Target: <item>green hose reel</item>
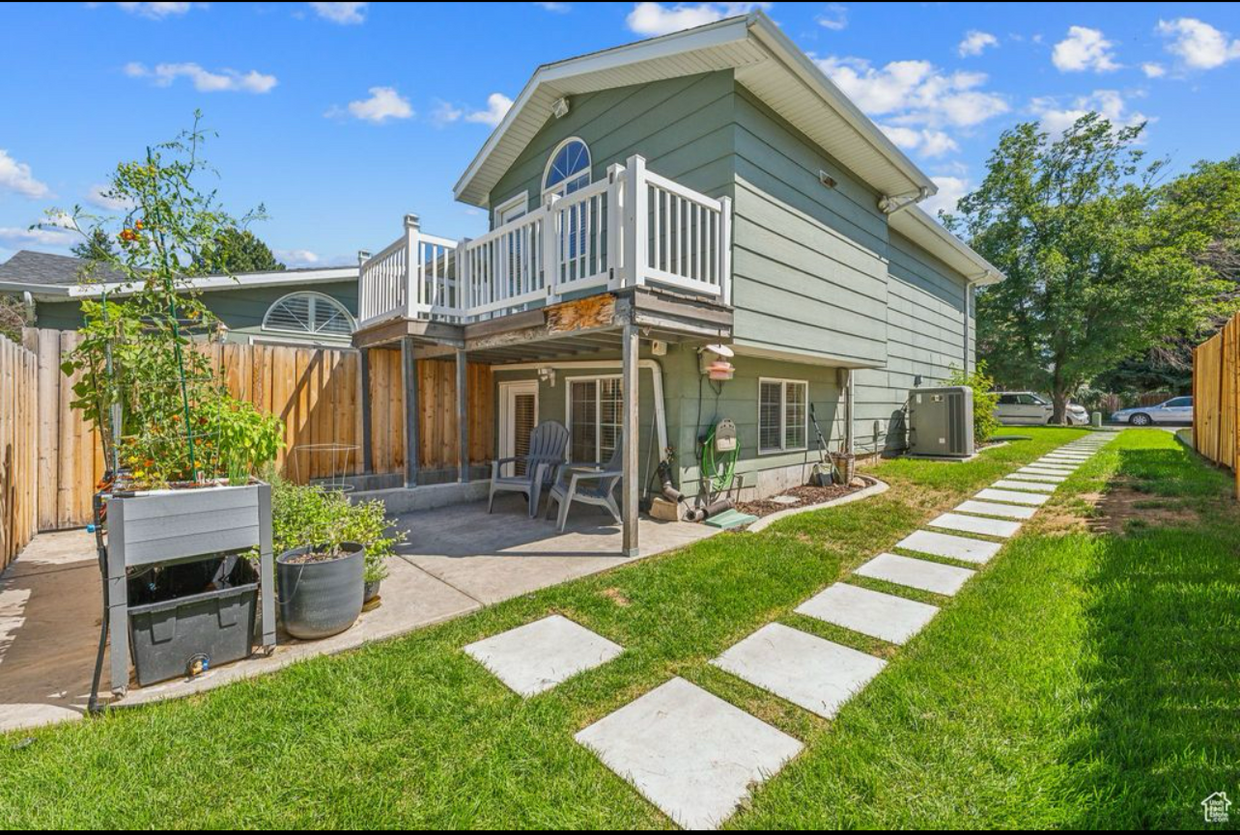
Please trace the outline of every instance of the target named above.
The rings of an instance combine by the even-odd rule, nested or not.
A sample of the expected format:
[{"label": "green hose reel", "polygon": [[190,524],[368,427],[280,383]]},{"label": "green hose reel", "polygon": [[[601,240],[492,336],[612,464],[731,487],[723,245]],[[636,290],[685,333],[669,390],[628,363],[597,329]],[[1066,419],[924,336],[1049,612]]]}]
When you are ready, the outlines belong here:
[{"label": "green hose reel", "polygon": [[702,478],[713,494],[729,490],[734,482],[736,465],[739,458],[740,446],[736,425],[732,420],[725,418],[712,425],[703,440],[702,461]]}]

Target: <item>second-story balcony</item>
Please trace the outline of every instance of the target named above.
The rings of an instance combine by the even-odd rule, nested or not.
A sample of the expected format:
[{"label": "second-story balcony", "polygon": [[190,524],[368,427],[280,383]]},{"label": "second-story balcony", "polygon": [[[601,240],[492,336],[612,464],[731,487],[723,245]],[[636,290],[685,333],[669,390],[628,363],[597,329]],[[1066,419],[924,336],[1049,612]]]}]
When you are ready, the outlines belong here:
[{"label": "second-story balcony", "polygon": [[359,330],[397,318],[467,324],[587,295],[642,286],[656,286],[730,305],[731,199],[715,199],[647,170],[642,156],[632,156],[622,165],[612,165],[603,179],[561,198],[551,198],[534,210],[475,239],[452,240],[423,233],[416,217],[406,216],[404,235],[374,256],[362,258],[359,288]]}]

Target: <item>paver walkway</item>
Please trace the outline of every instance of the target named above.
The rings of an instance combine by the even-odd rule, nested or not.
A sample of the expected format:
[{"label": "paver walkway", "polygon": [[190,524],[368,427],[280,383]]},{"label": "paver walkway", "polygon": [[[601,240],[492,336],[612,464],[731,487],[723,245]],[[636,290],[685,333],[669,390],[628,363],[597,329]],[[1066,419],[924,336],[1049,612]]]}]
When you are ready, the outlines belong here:
[{"label": "paver walkway", "polygon": [[[724,822],[746,798],[750,784],[769,778],[802,747],[796,740],[678,677],[664,684],[578,733],[577,739],[682,827],[713,828]],[[919,530],[898,542],[895,549],[913,554],[880,553],[856,570],[856,575],[948,596],[953,595],[977,572],[936,561],[937,557],[980,565],[996,555],[1005,539],[1018,533],[1022,521],[1030,518],[1068,476],[1114,436],[1082,438],[1007,476],[927,524],[950,532]],[[710,663],[817,715],[829,718],[884,669],[885,660],[779,623],[770,623],[738,642]],[[839,581],[798,606],[795,612],[898,645],[912,639],[940,611],[937,606]]]}]

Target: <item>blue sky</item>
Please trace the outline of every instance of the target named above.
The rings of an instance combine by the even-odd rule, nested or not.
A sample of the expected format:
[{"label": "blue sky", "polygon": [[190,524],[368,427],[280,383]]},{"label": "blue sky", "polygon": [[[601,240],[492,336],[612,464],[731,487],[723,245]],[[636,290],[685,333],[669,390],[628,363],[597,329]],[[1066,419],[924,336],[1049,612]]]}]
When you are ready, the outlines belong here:
[{"label": "blue sky", "polygon": [[219,193],[237,215],[263,202],[271,218],[254,228],[291,267],[354,262],[358,248],[379,249],[399,235],[404,212],[419,213],[426,231],[457,238],[486,228],[483,213],[452,201],[452,186],[537,65],[704,22],[760,4],[942,187],[933,207],[945,205],[977,182],[999,133],[1018,121],[1037,120],[1056,131],[1085,109],[1100,109],[1118,123],[1150,119],[1145,147],[1182,171],[1201,158],[1219,159],[1239,152],[1240,4],[552,3],[466,4],[440,3],[5,3],[0,15],[0,260],[20,248],[63,252],[67,240],[56,232],[26,230],[49,207],[94,206],[92,193],[116,164],[188,126],[195,107],[204,110],[206,125],[220,133],[207,154],[220,173]]}]

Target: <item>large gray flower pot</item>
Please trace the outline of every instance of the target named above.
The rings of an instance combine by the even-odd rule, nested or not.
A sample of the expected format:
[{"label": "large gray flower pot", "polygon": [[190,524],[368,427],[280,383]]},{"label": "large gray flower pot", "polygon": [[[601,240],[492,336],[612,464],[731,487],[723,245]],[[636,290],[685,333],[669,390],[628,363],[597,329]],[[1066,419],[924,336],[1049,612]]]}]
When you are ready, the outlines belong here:
[{"label": "large gray flower pot", "polygon": [[342,543],[341,549],[349,553],[345,556],[325,561],[297,563],[288,561],[314,550],[309,546],[292,550],[280,555],[276,561],[279,615],[286,631],[295,638],[311,640],[328,637],[348,629],[360,615],[363,603],[365,556],[364,547],[358,543]]}]

